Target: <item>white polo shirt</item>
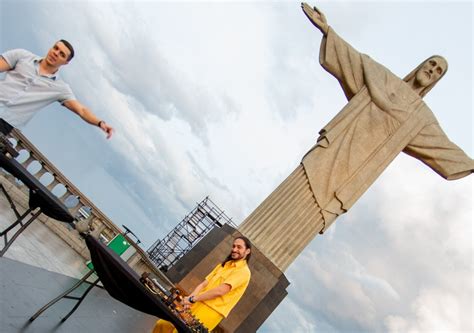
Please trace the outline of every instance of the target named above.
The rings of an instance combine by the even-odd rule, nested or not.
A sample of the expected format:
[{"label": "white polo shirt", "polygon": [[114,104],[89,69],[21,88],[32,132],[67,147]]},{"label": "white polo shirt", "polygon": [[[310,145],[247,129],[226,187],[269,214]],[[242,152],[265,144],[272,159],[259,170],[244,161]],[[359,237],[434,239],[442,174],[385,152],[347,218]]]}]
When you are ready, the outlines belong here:
[{"label": "white polo shirt", "polygon": [[6,52],[1,55],[10,66],[11,70],[6,72],[5,79],[0,81],[0,118],[2,118],[15,127],[22,127],[32,118],[37,111],[56,101],[62,104],[66,101],[76,99],[68,84],[58,78],[56,74],[48,76],[39,74],[39,63],[42,58],[24,49],[14,49]]}]

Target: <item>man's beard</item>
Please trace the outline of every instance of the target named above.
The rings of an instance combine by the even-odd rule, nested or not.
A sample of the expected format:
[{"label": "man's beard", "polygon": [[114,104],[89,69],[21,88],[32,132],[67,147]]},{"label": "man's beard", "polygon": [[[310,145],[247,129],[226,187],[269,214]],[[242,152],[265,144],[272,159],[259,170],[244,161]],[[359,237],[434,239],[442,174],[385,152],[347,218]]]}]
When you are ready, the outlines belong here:
[{"label": "man's beard", "polygon": [[[234,261],[236,261],[242,259],[243,257],[238,253],[231,253],[230,255],[230,259]],[[236,255],[236,258],[234,258],[234,254]]]}]

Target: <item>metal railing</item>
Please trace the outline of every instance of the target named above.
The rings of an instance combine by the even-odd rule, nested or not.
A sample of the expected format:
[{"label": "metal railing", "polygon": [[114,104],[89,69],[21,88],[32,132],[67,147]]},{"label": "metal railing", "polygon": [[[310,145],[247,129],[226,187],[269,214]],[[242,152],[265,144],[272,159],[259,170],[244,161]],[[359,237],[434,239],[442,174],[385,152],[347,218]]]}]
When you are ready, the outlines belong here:
[{"label": "metal railing", "polygon": [[[122,231],[98,208],[73,184],[17,129],[13,129],[7,136],[9,140],[20,155],[15,159],[50,191],[67,207],[71,215],[75,217],[76,221],[87,220],[94,234],[98,236],[104,241],[109,241]],[[14,182],[23,192],[27,193],[28,189],[18,181]],[[76,233],[77,240],[82,243],[79,233]]]},{"label": "metal railing", "polygon": [[[75,224],[84,223],[89,226],[93,236],[106,243],[113,239],[117,234],[125,233],[116,225],[91,201],[58,169],[17,129],[13,129],[6,137],[12,144],[15,149],[19,154],[15,159],[37,179],[67,207],[71,215],[75,217]],[[48,227],[60,237],[85,259],[89,259],[89,252],[84,241],[79,232],[68,224],[60,223],[45,223]],[[140,248],[136,242],[125,235],[136,252],[126,261],[140,274],[144,271],[152,272],[157,277],[167,286],[172,287],[171,283],[153,264],[144,250]],[[10,182],[28,197],[28,188],[17,179],[4,175]]]}]

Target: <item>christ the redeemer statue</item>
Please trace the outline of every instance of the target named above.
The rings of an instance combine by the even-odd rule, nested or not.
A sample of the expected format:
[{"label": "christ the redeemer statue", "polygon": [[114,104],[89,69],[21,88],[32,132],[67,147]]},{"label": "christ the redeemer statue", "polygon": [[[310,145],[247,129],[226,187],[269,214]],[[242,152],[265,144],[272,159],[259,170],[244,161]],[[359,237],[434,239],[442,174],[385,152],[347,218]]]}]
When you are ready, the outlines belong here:
[{"label": "christ the redeemer statue", "polygon": [[338,80],[348,100],[346,105],[322,130],[315,146],[308,151],[297,168],[239,227],[239,231],[250,238],[260,250],[283,271],[318,233],[322,233],[342,214],[348,211],[399,153],[403,152],[420,160],[445,179],[452,180],[467,176],[474,171],[474,161],[457,146],[450,141],[439,125],[436,118],[422,98],[447,71],[447,61],[439,56],[431,56],[402,80],[365,54],[360,53],[338,36],[328,25],[325,16],[317,9],[302,3],[302,9],[308,18],[324,35],[320,50],[320,64]]}]

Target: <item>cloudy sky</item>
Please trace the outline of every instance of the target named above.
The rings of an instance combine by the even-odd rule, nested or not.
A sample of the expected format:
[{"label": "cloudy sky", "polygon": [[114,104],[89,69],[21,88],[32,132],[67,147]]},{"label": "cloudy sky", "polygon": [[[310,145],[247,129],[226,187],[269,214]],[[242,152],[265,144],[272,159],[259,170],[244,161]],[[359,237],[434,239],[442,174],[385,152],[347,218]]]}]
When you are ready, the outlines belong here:
[{"label": "cloudy sky", "polygon": [[[142,240],[146,248],[163,236],[207,195],[238,224],[293,170],[316,140],[318,131],[347,103],[337,82],[319,66],[317,59],[321,35],[305,18],[297,1],[171,2],[145,1],[48,1],[0,0],[0,52],[13,48],[25,48],[42,56],[56,39],[67,38],[76,48],[76,58],[60,72],[79,99],[116,128],[116,135],[108,142],[99,130],[82,123],[73,114],[56,105],[41,111],[22,132],[117,225],[127,224]],[[309,245],[288,270],[289,294],[258,332],[469,332],[473,330],[473,244],[472,177],[448,183],[418,161],[401,154],[349,212]],[[317,3],[335,30],[349,42],[402,77],[427,57],[436,53],[447,57],[450,71],[425,99],[450,139],[473,157],[473,43],[473,2],[385,2],[333,1]]]}]

